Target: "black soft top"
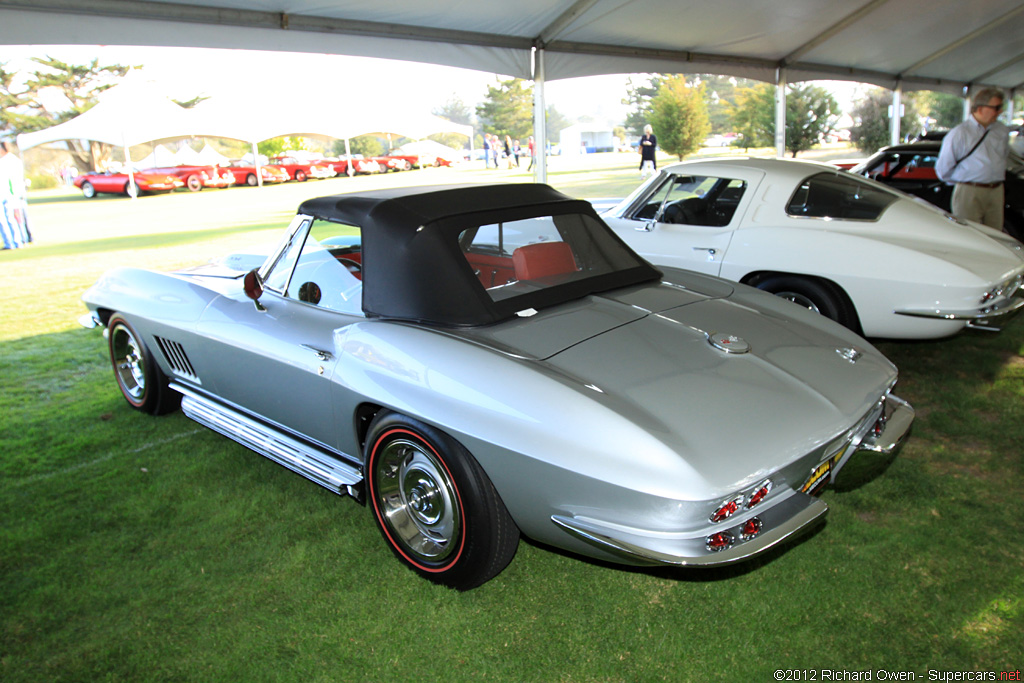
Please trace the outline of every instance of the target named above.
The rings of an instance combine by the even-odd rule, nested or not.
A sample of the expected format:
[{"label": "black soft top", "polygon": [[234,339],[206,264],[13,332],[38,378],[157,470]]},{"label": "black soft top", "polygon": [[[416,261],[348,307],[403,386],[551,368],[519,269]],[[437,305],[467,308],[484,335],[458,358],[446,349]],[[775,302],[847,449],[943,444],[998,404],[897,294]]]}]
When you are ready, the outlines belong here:
[{"label": "black soft top", "polygon": [[[362,247],[363,310],[369,316],[408,320],[441,325],[468,326],[491,324],[510,317],[527,308],[543,308],[591,294],[660,278],[662,273],[634,253],[602,222],[589,202],[568,197],[545,184],[504,184],[496,185],[434,186],[389,189],[309,199],[300,205],[298,212],[315,218],[360,227]],[[587,234],[566,234],[564,240],[596,240],[627,252],[628,266],[614,272],[576,281],[505,301],[493,301],[477,278],[459,247],[459,234],[483,225],[542,216],[557,216],[580,213],[589,216]]]}]

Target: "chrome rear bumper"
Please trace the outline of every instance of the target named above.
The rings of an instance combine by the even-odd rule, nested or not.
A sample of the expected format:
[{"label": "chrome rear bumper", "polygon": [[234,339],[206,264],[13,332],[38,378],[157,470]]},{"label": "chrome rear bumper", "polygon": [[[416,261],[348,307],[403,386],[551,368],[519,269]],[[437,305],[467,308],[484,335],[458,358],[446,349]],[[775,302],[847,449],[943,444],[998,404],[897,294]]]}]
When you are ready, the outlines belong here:
[{"label": "chrome rear bumper", "polygon": [[965,311],[953,311],[938,309],[917,309],[899,310],[893,311],[898,315],[953,321],[964,321],[967,327],[989,331],[1001,331],[1000,326],[1021,311],[1024,307],[1024,297],[1016,296],[1005,299],[990,307]]}]

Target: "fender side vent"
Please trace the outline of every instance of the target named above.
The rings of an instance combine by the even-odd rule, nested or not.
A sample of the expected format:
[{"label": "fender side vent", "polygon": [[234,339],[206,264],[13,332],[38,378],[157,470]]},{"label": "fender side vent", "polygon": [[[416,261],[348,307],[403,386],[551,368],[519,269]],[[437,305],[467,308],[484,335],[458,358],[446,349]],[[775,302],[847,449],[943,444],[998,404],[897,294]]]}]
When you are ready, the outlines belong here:
[{"label": "fender side vent", "polygon": [[200,385],[201,382],[185,352],[184,348],[180,343],[164,339],[160,337],[155,337],[159,347],[174,374],[190,380]]}]

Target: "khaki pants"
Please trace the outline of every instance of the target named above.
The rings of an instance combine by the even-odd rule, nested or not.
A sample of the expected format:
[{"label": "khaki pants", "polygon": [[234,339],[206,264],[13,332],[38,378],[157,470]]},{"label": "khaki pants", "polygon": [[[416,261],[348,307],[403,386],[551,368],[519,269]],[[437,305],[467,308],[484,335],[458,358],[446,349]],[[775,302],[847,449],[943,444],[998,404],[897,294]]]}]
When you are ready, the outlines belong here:
[{"label": "khaki pants", "polygon": [[991,188],[983,187],[961,183],[957,183],[952,194],[951,205],[952,212],[957,218],[978,222],[1001,231],[1003,227],[1004,213],[1004,184]]}]

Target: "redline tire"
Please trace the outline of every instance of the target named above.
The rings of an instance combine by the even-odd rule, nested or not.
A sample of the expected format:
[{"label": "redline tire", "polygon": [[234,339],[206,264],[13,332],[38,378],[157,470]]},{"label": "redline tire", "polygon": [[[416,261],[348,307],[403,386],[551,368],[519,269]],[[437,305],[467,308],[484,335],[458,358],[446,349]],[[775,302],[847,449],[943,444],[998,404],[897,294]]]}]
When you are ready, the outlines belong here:
[{"label": "redline tire", "polygon": [[415,419],[385,411],[378,415],[370,426],[366,448],[366,476],[368,496],[378,528],[389,547],[399,560],[428,580],[460,590],[467,590],[480,585],[500,573],[513,558],[518,544],[519,532],[486,474],[468,451],[448,435]]}]

